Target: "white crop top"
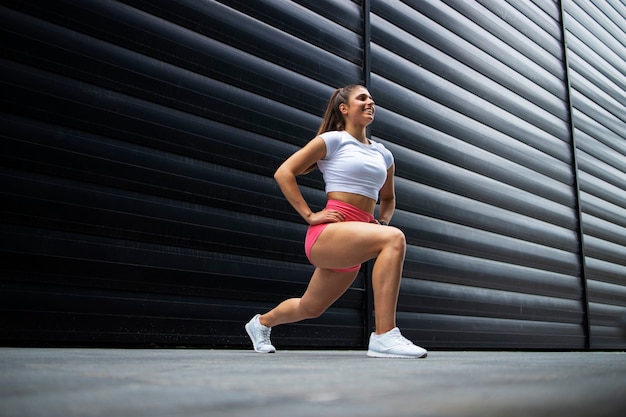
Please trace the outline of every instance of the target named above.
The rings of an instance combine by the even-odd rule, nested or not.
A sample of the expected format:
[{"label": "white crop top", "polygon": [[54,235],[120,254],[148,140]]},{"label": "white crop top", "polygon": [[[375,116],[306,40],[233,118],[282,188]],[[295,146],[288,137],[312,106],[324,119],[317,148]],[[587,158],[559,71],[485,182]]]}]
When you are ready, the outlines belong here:
[{"label": "white crop top", "polygon": [[381,144],[370,140],[371,144],[367,145],[362,143],[345,131],[329,131],[320,135],[326,145],[326,156],[317,163],[319,169],[323,175],[326,193],[334,191],[354,193],[378,200],[379,191],[386,179],[388,169],[392,166],[394,159],[390,151]]}]

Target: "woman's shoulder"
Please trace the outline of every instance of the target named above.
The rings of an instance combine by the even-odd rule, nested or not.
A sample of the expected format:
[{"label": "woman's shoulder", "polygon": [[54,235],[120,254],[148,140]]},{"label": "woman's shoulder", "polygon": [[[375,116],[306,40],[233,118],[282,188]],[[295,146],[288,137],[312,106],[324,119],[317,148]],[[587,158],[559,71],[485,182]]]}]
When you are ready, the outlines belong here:
[{"label": "woman's shoulder", "polygon": [[338,131],[334,130],[336,131],[328,131],[320,134],[319,136],[321,137],[325,140],[342,140],[344,136],[344,134],[343,136],[344,131]]},{"label": "woman's shoulder", "polygon": [[344,136],[343,131],[328,131],[319,135],[324,141],[326,145],[327,149],[327,156],[332,155],[342,144],[345,140]]}]

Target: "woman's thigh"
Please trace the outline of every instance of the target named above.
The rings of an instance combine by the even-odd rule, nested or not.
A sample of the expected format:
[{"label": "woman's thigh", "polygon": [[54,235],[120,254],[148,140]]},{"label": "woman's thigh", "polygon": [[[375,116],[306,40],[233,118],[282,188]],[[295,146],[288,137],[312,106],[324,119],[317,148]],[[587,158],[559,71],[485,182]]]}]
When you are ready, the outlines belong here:
[{"label": "woman's thigh", "polygon": [[347,268],[364,262],[377,256],[387,243],[395,239],[404,239],[404,235],[399,229],[389,226],[382,226],[374,223],[356,222],[338,222],[329,224],[320,235],[311,249],[310,255],[311,263],[317,267],[330,269]]}]

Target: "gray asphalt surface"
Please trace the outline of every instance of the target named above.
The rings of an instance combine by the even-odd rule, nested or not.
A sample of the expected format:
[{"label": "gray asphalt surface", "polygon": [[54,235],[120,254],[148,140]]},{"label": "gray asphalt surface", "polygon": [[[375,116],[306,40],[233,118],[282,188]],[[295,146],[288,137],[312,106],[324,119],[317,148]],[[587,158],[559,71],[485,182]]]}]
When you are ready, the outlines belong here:
[{"label": "gray asphalt surface", "polygon": [[428,358],[416,360],[367,358],[364,351],[283,351],[265,355],[243,350],[156,349],[78,349],[0,348],[0,417],[57,416],[151,416],[271,416],[276,417],[329,416],[544,416],[593,417],[626,415],[626,352],[430,352]]}]

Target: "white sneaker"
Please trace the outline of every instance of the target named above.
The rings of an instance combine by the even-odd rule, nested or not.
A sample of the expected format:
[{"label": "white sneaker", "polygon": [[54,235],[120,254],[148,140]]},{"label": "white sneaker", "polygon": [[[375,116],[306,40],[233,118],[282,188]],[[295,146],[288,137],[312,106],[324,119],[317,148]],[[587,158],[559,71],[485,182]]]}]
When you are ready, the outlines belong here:
[{"label": "white sneaker", "polygon": [[410,341],[402,336],[399,329],[396,326],[395,328],[381,335],[371,334],[369,342],[369,348],[366,356],[381,358],[427,358],[427,350],[415,345]]},{"label": "white sneaker", "polygon": [[245,326],[245,329],[251,340],[255,351],[262,353],[273,353],[277,350],[275,348],[271,343],[270,338],[271,328],[263,325],[259,321],[260,314],[256,314]]}]

